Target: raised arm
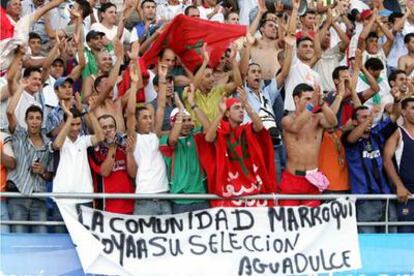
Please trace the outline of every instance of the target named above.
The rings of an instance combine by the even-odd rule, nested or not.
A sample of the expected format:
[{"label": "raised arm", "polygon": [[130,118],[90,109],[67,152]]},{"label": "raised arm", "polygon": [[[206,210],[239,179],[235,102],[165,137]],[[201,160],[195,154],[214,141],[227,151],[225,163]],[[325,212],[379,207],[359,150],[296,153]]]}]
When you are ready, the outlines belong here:
[{"label": "raised arm", "polygon": [[366,46],[366,42],[365,42],[368,36],[377,17],[377,11],[378,10],[374,9],[374,12],[369,21],[364,27],[359,36],[358,41],[358,47],[362,52],[364,51]]},{"label": "raised arm", "polygon": [[241,75],[243,79],[247,76],[249,61],[250,63],[250,56],[251,50],[255,42],[255,37],[248,32],[246,35],[246,42],[242,51],[241,55],[241,59],[239,64],[239,68]]},{"label": "raised arm", "polygon": [[73,80],[77,80],[81,75],[86,63],[84,51],[84,39],[82,36],[82,30],[83,26],[82,25],[83,23],[82,18],[80,14],[76,12],[71,12],[75,17],[76,18],[76,22],[75,31],[73,35],[73,39],[76,46],[77,44],[78,56],[78,65],[73,69],[69,75]]},{"label": "raised arm", "polygon": [[232,82],[228,83],[224,86],[226,95],[229,95],[234,92],[236,88],[242,85],[243,83],[241,75],[239,68],[239,65],[236,59],[237,50],[233,47],[232,48],[232,53],[230,59],[232,64],[233,80]]},{"label": "raised arm", "polygon": [[16,91],[18,86],[17,78],[16,77],[18,74],[21,67],[20,68],[20,63],[22,60],[25,54],[23,46],[19,46],[11,63],[7,72],[7,77],[6,75],[9,95],[13,95],[14,91]]},{"label": "raised arm", "polygon": [[400,202],[407,203],[408,199],[411,195],[411,194],[407,189],[398,174],[395,168],[394,164],[392,160],[396,151],[399,142],[400,136],[400,132],[398,129],[387,141],[385,145],[383,158],[384,160],[384,167],[387,174],[389,178],[390,178],[396,189],[396,193]]},{"label": "raised arm", "polygon": [[263,123],[261,119],[258,114],[254,111],[249,102],[247,98],[247,94],[245,90],[243,88],[239,87],[238,86],[237,91],[238,93],[241,101],[246,112],[250,118],[252,122],[253,129],[255,132],[259,132],[264,128]]},{"label": "raised arm", "polygon": [[364,133],[367,129],[371,128],[373,121],[373,114],[370,114],[370,115],[367,120],[362,123],[354,128],[353,129],[346,138],[347,142],[353,144],[358,141],[359,137],[360,139]]},{"label": "raised arm", "polygon": [[346,34],[338,25],[336,22],[332,22],[332,26],[338,35],[340,39],[339,45],[340,51],[344,53],[347,49],[349,45],[350,41],[349,37]]},{"label": "raised arm", "polygon": [[20,85],[17,86],[16,90],[13,94],[7,106],[6,112],[8,123],[8,127],[11,134],[13,134],[15,130],[18,123],[17,119],[15,115],[15,111],[24,89],[27,84],[25,80],[21,80]]},{"label": "raised arm", "polygon": [[187,95],[187,100],[191,108],[194,112],[197,118],[202,125],[203,127],[204,132],[205,132],[209,129],[210,125],[210,121],[209,120],[205,114],[198,106],[195,102],[195,89],[193,84],[190,84],[190,86],[185,88],[185,92],[183,93]]},{"label": "raised arm", "polygon": [[42,68],[42,81],[44,82],[48,79],[50,71],[50,68],[54,60],[58,57],[59,53],[59,48],[61,44],[61,42],[58,36],[56,34],[56,40],[54,45],[50,52],[48,54],[46,58],[43,63]]},{"label": "raised arm", "polygon": [[210,143],[214,142],[216,138],[217,134],[217,130],[219,125],[223,118],[227,108],[226,106],[226,102],[227,98],[225,97],[223,97],[220,102],[219,105],[219,113],[215,119],[213,121],[210,126],[205,135],[205,140]]},{"label": "raised arm", "polygon": [[370,86],[370,88],[364,91],[362,91],[361,96],[363,102],[365,102],[371,98],[373,96],[380,91],[380,88],[374,77],[373,77],[365,67],[361,67],[362,71],[366,77],[367,80]]},{"label": "raised arm", "polygon": [[381,30],[385,35],[387,39],[385,43],[384,43],[382,47],[385,54],[387,57],[390,52],[393,45],[394,40],[394,36],[390,30],[386,27],[384,25],[379,19],[377,16],[376,21],[377,25],[379,26]]},{"label": "raised arm", "polygon": [[292,57],[294,45],[296,42],[296,37],[292,34],[287,34],[285,38],[285,47],[284,60],[281,71],[276,77],[277,88],[283,87],[284,83],[286,79],[289,74],[291,67],[293,56]]},{"label": "raised arm", "polygon": [[170,132],[169,131],[168,144],[171,146],[175,146],[177,143],[180,136],[180,134],[182,127],[182,123],[184,112],[184,106],[181,101],[177,93],[174,94],[175,102],[176,104],[179,109],[179,113],[176,116],[176,120],[175,118],[174,124]]},{"label": "raised arm", "polygon": [[103,131],[93,112],[88,112],[86,116],[88,116],[87,117],[91,123],[94,134],[91,138],[92,145],[96,146],[95,145],[104,140],[104,136]]},{"label": "raised arm", "polygon": [[293,36],[296,32],[297,22],[298,15],[298,11],[300,4],[299,0],[293,0],[292,3],[292,14],[291,14],[288,26],[288,34],[293,34]]},{"label": "raised arm", "polygon": [[207,67],[210,59],[209,53],[208,53],[206,48],[207,44],[204,44],[202,48],[203,60],[203,62],[201,66],[198,70],[194,77],[193,83],[195,87],[195,89],[198,89],[200,85],[201,81],[203,77],[204,71]]},{"label": "raised arm", "polygon": [[162,132],[162,127],[164,118],[166,102],[167,84],[167,80],[168,66],[160,63],[158,66],[158,78],[159,76],[158,85],[157,107],[157,108],[155,112],[155,133],[159,136],[161,136]]},{"label": "raised arm", "polygon": [[49,2],[48,2],[44,5],[37,8],[33,14],[31,15],[33,22],[35,22],[39,20],[40,18],[41,17],[50,10],[58,6],[65,1],[63,0],[53,0]]},{"label": "raised arm", "polygon": [[254,35],[256,32],[260,24],[260,22],[264,14],[267,10],[266,3],[265,5],[265,0],[258,0],[257,3],[258,10],[256,16],[248,28],[248,32],[252,35]]},{"label": "raised arm", "polygon": [[63,126],[57,136],[52,145],[53,149],[57,150],[61,149],[69,132],[71,128],[71,125],[73,121],[73,115],[71,111],[65,106],[65,102],[61,100],[61,106],[63,110],[66,115],[66,120]]},{"label": "raised arm", "polygon": [[[136,136],[136,129],[135,131],[136,123],[136,119],[135,115],[136,109],[136,90],[131,90],[129,94],[128,95],[128,100],[126,110],[126,114],[127,120],[126,124],[127,130],[127,136],[135,138]],[[132,82],[131,83],[131,87],[135,86],[138,81],[138,73],[136,69],[137,67],[135,63],[131,64],[130,74]]]}]

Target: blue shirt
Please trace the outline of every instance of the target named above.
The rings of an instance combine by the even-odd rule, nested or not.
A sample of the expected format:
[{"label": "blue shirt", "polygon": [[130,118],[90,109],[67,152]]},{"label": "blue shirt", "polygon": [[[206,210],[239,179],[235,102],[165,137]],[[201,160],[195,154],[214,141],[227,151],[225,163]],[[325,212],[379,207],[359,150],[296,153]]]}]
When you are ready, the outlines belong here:
[{"label": "blue shirt", "polygon": [[353,144],[347,142],[347,138],[351,131],[345,132],[342,137],[342,141],[344,145],[346,154],[346,158],[348,165],[351,190],[353,194],[386,194],[391,193],[390,185],[384,173],[383,166],[382,152],[386,140],[395,130],[397,126],[388,118],[379,122],[379,123],[371,129],[371,133],[368,139],[361,138]]},{"label": "blue shirt", "polygon": [[[272,107],[276,100],[276,99],[280,94],[280,89],[278,89],[276,79],[274,78],[268,83],[263,83],[260,92],[260,97],[252,90],[246,85],[245,89],[247,93],[247,99],[252,108],[254,112],[259,113],[263,103],[266,107],[266,111],[267,110],[274,115],[273,109]],[[250,117],[245,113],[244,122],[242,123],[246,123],[251,121]]]}]

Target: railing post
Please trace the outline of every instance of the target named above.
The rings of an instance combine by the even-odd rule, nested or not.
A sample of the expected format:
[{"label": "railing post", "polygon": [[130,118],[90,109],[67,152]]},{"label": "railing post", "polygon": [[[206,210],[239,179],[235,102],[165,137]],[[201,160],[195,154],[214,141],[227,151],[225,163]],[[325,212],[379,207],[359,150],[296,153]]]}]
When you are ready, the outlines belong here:
[{"label": "railing post", "polygon": [[389,198],[387,198],[386,201],[385,219],[385,233],[388,234],[389,232],[389,223],[388,225],[389,219]]}]

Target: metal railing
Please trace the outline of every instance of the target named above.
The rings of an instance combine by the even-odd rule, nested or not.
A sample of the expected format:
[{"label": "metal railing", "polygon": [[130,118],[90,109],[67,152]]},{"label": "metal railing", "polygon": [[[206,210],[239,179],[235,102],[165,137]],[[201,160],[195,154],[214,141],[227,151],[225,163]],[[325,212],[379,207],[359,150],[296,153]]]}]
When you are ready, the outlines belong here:
[{"label": "metal railing", "polygon": [[[35,193],[26,195],[16,192],[0,192],[0,197],[9,198],[45,198],[68,199],[153,199],[166,200],[189,199],[222,200],[233,200],[237,199],[248,200],[275,200],[273,201],[294,199],[299,200],[307,200],[311,199],[318,200],[333,200],[341,198],[345,198],[353,200],[386,200],[386,205],[385,220],[381,222],[357,222],[357,226],[385,226],[385,232],[388,233],[390,226],[401,226],[414,225],[414,221],[389,221],[389,216],[388,212],[390,200],[396,200],[397,196],[393,194],[367,195],[343,194],[332,194],[310,195],[299,194],[297,195],[275,194],[264,194],[224,198],[214,194],[171,194],[167,193],[153,194],[143,194],[107,193]],[[15,225],[34,225],[59,226],[66,225],[61,221],[21,221],[5,220],[0,222],[0,224]],[[414,200],[413,197],[408,200]]]}]

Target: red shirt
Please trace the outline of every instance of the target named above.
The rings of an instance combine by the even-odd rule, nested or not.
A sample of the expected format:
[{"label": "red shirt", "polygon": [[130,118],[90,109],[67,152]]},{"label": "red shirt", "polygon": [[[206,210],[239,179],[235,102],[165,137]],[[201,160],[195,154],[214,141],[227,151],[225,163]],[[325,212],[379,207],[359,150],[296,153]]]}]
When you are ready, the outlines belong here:
[{"label": "red shirt", "polygon": [[[94,179],[95,185],[95,191],[106,193],[134,193],[135,189],[133,183],[129,177],[127,172],[126,161],[126,152],[124,147],[118,146],[115,153],[115,161],[111,173],[106,177],[101,176],[101,166],[108,154],[108,148],[104,146],[101,146],[94,150],[93,154],[89,154],[89,161],[92,171],[95,175]],[[104,211],[125,214],[132,214],[134,210],[134,200],[124,199],[104,199]]]}]

